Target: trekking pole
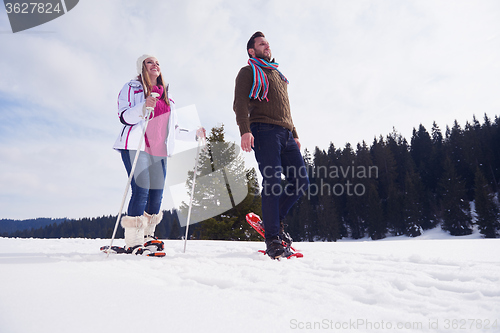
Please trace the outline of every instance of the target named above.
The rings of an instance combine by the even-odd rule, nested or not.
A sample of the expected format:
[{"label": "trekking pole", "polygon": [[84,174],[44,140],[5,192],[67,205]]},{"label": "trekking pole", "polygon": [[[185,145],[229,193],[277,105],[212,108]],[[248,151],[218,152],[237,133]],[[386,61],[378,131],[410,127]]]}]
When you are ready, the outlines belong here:
[{"label": "trekking pole", "polygon": [[[139,144],[130,173],[124,194],[122,200],[118,216],[117,217],[114,229],[109,247],[107,251],[107,256],[108,258],[111,251],[112,245],[116,234],[119,222],[121,218],[123,209],[128,192],[134,174],[138,159],[142,146],[147,127],[152,114],[154,116],[154,107],[146,107],[145,123],[140,140]],[[159,94],[154,92],[150,95],[155,98],[159,97]]]},{"label": "trekking pole", "polygon": [[197,152],[194,170],[193,181],[191,192],[189,208],[188,209],[188,213],[187,220],[185,237],[184,246],[184,254],[186,251],[186,247],[187,243],[189,226],[192,208],[194,194],[196,178],[197,174],[199,157],[201,144],[204,139],[200,139],[198,143]]}]

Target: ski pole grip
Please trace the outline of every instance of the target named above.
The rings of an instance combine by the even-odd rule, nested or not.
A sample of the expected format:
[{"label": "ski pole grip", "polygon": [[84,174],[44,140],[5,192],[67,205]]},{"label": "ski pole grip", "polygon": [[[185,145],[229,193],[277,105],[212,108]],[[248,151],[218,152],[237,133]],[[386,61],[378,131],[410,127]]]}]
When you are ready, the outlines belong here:
[{"label": "ski pole grip", "polygon": [[[150,115],[153,112],[154,108],[155,107],[146,107],[146,108],[149,112]],[[153,92],[151,94],[152,97],[157,98],[161,95],[157,94],[159,93]]]}]

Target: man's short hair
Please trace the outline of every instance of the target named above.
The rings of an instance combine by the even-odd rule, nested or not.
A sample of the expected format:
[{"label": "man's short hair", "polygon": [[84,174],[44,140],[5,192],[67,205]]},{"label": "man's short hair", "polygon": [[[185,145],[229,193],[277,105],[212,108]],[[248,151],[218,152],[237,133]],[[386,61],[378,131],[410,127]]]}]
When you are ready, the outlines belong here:
[{"label": "man's short hair", "polygon": [[264,37],[265,39],[265,35],[262,32],[258,31],[252,35],[247,44],[247,52],[250,58],[252,57],[248,51],[249,49],[254,48],[255,44],[255,39],[259,37]]}]

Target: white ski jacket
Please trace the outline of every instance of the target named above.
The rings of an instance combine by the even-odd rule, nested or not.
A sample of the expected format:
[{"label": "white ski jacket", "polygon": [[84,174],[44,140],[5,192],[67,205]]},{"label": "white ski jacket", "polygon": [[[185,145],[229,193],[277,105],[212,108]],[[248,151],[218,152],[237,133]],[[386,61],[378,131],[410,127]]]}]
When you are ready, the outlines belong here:
[{"label": "white ski jacket", "polygon": [[[118,116],[122,124],[124,125],[113,147],[114,149],[119,150],[123,149],[130,150],[137,150],[142,133],[144,128],[145,122],[143,118],[143,107],[145,103],[144,92],[141,82],[136,80],[132,80],[126,83],[120,92],[118,98]],[[173,101],[169,98],[170,104],[170,114],[168,122],[167,137],[165,141],[168,157],[173,154],[175,147],[175,139],[179,139],[185,141],[196,141],[196,130],[188,130],[179,127],[177,123],[177,115]],[[145,146],[143,143],[141,150],[145,151]]]}]

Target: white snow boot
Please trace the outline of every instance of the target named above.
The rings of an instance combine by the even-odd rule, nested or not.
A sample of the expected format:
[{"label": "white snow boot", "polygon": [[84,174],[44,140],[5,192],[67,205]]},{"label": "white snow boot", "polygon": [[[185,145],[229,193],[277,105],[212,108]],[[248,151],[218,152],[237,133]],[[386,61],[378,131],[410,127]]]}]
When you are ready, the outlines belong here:
[{"label": "white snow boot", "polygon": [[146,247],[152,251],[164,251],[164,243],[156,238],[154,234],[156,226],[160,223],[163,217],[163,213],[161,211],[157,214],[152,215],[144,212],[145,223],[144,234],[144,247]]},{"label": "white snow boot", "polygon": [[147,223],[147,219],[143,216],[124,216],[121,220],[121,224],[124,229],[125,247],[127,253],[136,254],[143,254],[145,249],[149,254],[150,250],[144,248],[144,228]]}]

